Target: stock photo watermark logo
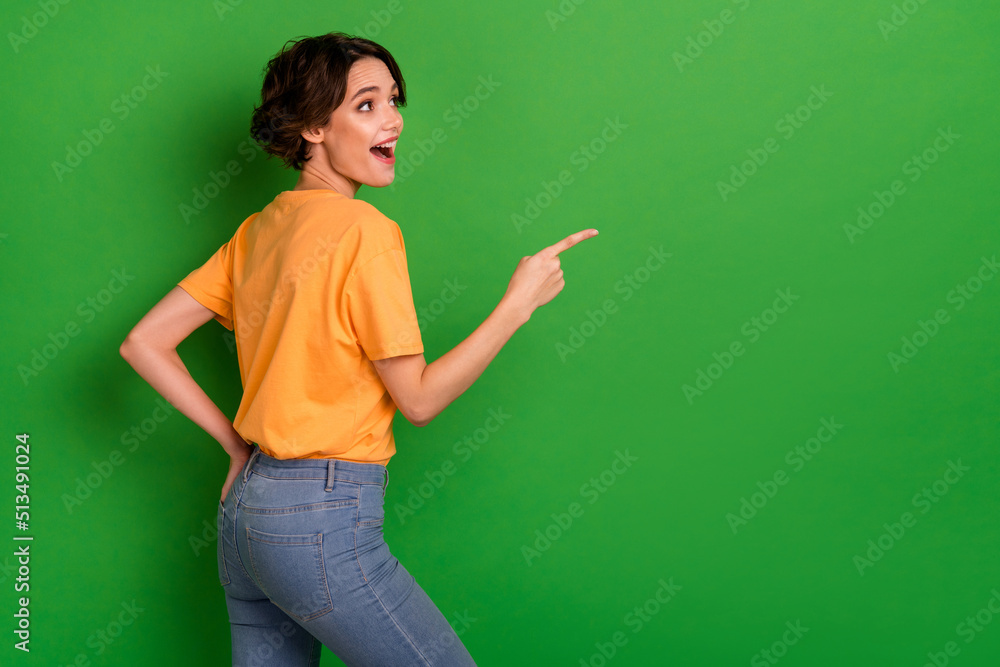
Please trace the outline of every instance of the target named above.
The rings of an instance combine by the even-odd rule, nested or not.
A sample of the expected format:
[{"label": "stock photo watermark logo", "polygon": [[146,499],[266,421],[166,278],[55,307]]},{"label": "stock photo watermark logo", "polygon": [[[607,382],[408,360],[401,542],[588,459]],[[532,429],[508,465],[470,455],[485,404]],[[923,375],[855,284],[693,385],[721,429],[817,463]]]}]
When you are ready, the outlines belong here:
[{"label": "stock photo watermark logo", "polygon": [[444,288],[440,291],[440,296],[432,300],[427,304],[418,308],[417,311],[419,330],[423,333],[429,324],[432,323],[446,311],[448,305],[454,303],[461,294],[469,286],[460,284],[457,278],[454,279],[444,281]]},{"label": "stock photo watermark logo", "polygon": [[71,0],[39,0],[36,4],[41,10],[30,15],[30,19],[27,15],[21,17],[21,25],[18,33],[8,32],[8,40],[14,52],[18,53],[20,48],[36,36],[59,12],[62,6],[68,5]]},{"label": "stock photo watermark logo", "polygon": [[222,21],[226,19],[227,15],[243,4],[244,0],[213,0],[212,6],[219,20]]},{"label": "stock photo watermark logo", "polygon": [[[857,208],[858,215],[855,224],[845,223],[843,228],[849,242],[853,244],[856,238],[868,231],[907,191],[907,186],[903,179],[895,179],[890,184],[888,190],[882,191],[876,190],[872,192],[874,200]],[[939,159],[942,154],[950,149],[962,135],[955,134],[949,125],[947,130],[938,127],[938,136],[921,153],[913,155],[901,165],[901,172],[913,183],[917,182]]]},{"label": "stock photo watermark logo", "polygon": [[[525,206],[521,213],[516,212],[511,214],[511,221],[518,233],[538,219],[544,210],[551,206],[554,201],[563,194],[565,188],[573,183],[575,178],[569,169],[562,169],[552,181],[541,180],[541,189],[532,197],[525,198]],[[602,130],[590,141],[581,145],[569,155],[568,162],[575,167],[578,174],[582,173],[620,137],[624,129],[630,126],[622,122],[619,115],[613,120],[606,116]]]},{"label": "stock photo watermark logo", "polygon": [[[438,146],[448,140],[449,136],[443,127],[437,127],[425,138],[416,140],[412,143],[415,147],[406,154],[402,154],[402,145],[397,144],[397,159],[394,179],[390,187],[391,191],[414,173],[435,151]],[[454,131],[458,130],[503,83],[494,80],[492,73],[484,78],[481,74],[478,78],[479,84],[471,94],[458,103],[454,104],[443,113],[442,120]]]},{"label": "stock photo watermark logo", "polygon": [[[247,667],[269,667],[274,664],[273,659],[275,652],[284,646],[286,641],[299,632],[306,631],[290,621],[284,621],[277,629],[264,632],[261,636],[262,640],[252,653],[246,657],[246,663],[241,663]],[[457,637],[461,637],[478,619],[472,616],[467,609],[462,612],[455,612],[448,622],[454,632],[442,631],[438,636],[434,637],[430,645],[422,649],[423,657],[431,664],[435,664],[435,660],[439,659],[439,655],[452,646],[455,642]]]},{"label": "stock photo watermark logo", "polygon": [[466,633],[473,623],[479,619],[470,615],[468,608],[461,613],[456,612],[452,615],[452,619],[448,621],[454,632],[442,631],[433,641],[430,646],[422,651],[429,664],[434,664],[440,659],[438,654],[448,649],[455,643],[456,639]]},{"label": "stock photo watermark logo", "polygon": [[[964,620],[958,623],[954,633],[961,637],[966,645],[971,644],[992,622],[1000,613],[1000,590],[994,587],[990,590],[991,595],[983,607],[978,610],[975,614],[966,616]],[[956,641],[951,640],[946,642],[941,651],[931,651],[927,653],[928,661],[923,667],[945,667],[951,662],[951,658],[958,656],[961,652],[961,648]]]},{"label": "stock photo watermark logo", "polygon": [[[274,653],[285,644],[287,638],[291,638],[298,632],[306,631],[289,620],[279,625],[278,630],[268,631],[263,634],[263,641],[247,659],[245,663],[246,667],[269,667],[274,664],[273,659]],[[453,645],[457,637],[461,637],[478,618],[470,616],[468,609],[461,612],[455,612],[448,622],[454,632],[442,631],[438,636],[434,638],[430,645],[422,649],[424,658],[431,664],[435,664],[435,660],[439,658],[439,654]]]},{"label": "stock photo watermark logo", "polygon": [[25,387],[43,371],[68,347],[72,340],[81,334],[84,326],[93,322],[111,303],[135,277],[123,268],[112,270],[111,279],[106,287],[89,296],[77,306],[76,312],[82,319],[82,324],[73,319],[68,320],[62,327],[47,334],[48,342],[30,351],[28,362],[19,364],[16,369]]},{"label": "stock photo watermark logo", "polygon": [[886,42],[891,34],[896,32],[906,24],[912,16],[916,14],[922,6],[928,2],[928,0],[905,0],[901,3],[892,5],[892,11],[887,19],[881,18],[877,21],[877,26]]},{"label": "stock photo watermark logo", "polygon": [[[614,298],[608,298],[595,310],[585,310],[586,318],[580,324],[569,327],[569,334],[566,342],[559,341],[555,343],[555,351],[564,364],[569,356],[579,351],[607,322],[610,316],[619,312],[619,307]],[[653,273],[659,270],[672,255],[663,251],[662,244],[658,249],[652,246],[648,247],[649,253],[645,261],[615,283],[614,290],[616,294],[621,294],[623,302],[630,300],[650,279]]]},{"label": "stock photo watermark logo", "polygon": [[[534,530],[535,540],[531,545],[522,545],[520,551],[529,567],[571,528],[575,521],[584,515],[585,508],[578,502],[570,502],[565,512],[549,514],[553,521],[543,528]],[[615,457],[609,467],[582,485],[578,494],[591,505],[597,502],[639,458],[629,453],[629,448],[623,451],[615,450]]]},{"label": "stock photo watermark logo", "polygon": [[251,667],[267,667],[276,652],[283,647],[288,640],[300,632],[306,631],[291,621],[284,621],[275,629],[267,629],[257,636],[257,643],[251,653],[243,658],[245,662],[239,663]]},{"label": "stock photo watermark logo", "polygon": [[[728,181],[717,181],[716,186],[722,201],[726,202],[731,195],[736,193],[767,163],[771,156],[780,150],[781,146],[777,138],[770,137],[762,143],[761,147],[746,149],[749,159],[737,164],[731,164]],[[810,89],[811,94],[804,103],[791,112],[786,113],[777,120],[774,125],[775,130],[787,141],[793,138],[798,130],[801,130],[808,121],[813,118],[814,113],[820,110],[834,93],[827,90],[824,83],[818,87],[814,85]]]},{"label": "stock photo watermark logo", "polygon": [[410,486],[405,503],[396,502],[393,509],[401,525],[405,524],[406,520],[416,514],[446,483],[457,471],[461,465],[468,462],[512,416],[504,411],[502,407],[489,409],[483,425],[453,444],[452,451],[458,461],[448,458],[435,469],[424,471],[425,481],[416,486]]},{"label": "stock photo watermark logo", "polygon": [[[13,575],[18,574],[18,568],[16,563],[12,563],[9,556],[5,556],[2,563],[0,563],[0,584],[4,583]],[[16,591],[16,584],[15,589]]]},{"label": "stock photo watermark logo", "polygon": [[555,10],[550,9],[545,12],[544,16],[553,32],[558,28],[559,24],[567,21],[570,16],[574,14],[578,7],[582,5],[587,0],[561,0],[555,8]]},{"label": "stock photo watermark logo", "polygon": [[[656,582],[658,587],[651,597],[625,614],[622,620],[622,625],[630,629],[633,636],[642,631],[683,588],[678,584],[674,583],[674,578],[670,576],[669,580],[660,579]],[[588,657],[579,659],[580,667],[603,667],[618,654],[619,650],[628,644],[630,637],[622,630],[617,630],[609,637],[608,641],[599,641],[594,644],[596,651]]]},{"label": "stock photo watermark logo", "polygon": [[[67,144],[64,162],[53,161],[51,165],[58,181],[62,182],[64,177],[82,164],[83,160],[93,152],[117,127],[113,119],[106,116],[100,120],[95,128],[86,128],[82,130],[83,139],[72,146]],[[146,67],[146,74],[140,83],[113,100],[110,105],[110,111],[120,122],[125,120],[147,97],[150,92],[156,89],[169,74],[161,70],[159,65]]]},{"label": "stock photo watermark logo", "polygon": [[778,320],[801,296],[790,293],[790,288],[775,290],[778,296],[769,308],[764,309],[759,316],[752,317],[741,325],[740,331],[748,340],[747,347],[739,338],[733,341],[721,352],[712,353],[714,361],[708,364],[705,369],[697,368],[694,384],[682,384],[681,389],[690,406],[696,397],[701,396],[707,391],[734,365],[736,358],[741,357],[752,343],[757,342]]},{"label": "stock photo watermark logo", "polygon": [[790,647],[796,645],[809,629],[801,625],[801,621],[797,619],[794,624],[790,620],[785,623],[786,630],[782,633],[782,638],[776,641],[768,648],[762,649],[751,658],[750,663],[752,667],[767,667],[775,664],[788,653]]},{"label": "stock photo watermark logo", "polygon": [[178,207],[181,216],[185,224],[189,224],[192,218],[201,214],[234,180],[242,171],[245,165],[253,161],[258,155],[263,154],[263,149],[251,138],[242,141],[236,148],[237,153],[244,158],[242,162],[234,159],[227,161],[226,165],[218,171],[212,170],[208,171],[208,179],[200,186],[193,186],[191,203],[181,202]]},{"label": "stock photo watermark logo", "polygon": [[[696,59],[700,58],[709,47],[724,33],[726,26],[731,25],[735,22],[739,15],[727,8],[721,11],[718,18],[714,18],[701,21],[705,29],[687,37],[685,46],[683,51],[674,51],[673,60],[679,72],[683,73],[685,67],[692,65]],[[746,10],[751,5],[751,0],[732,0],[741,12]]]},{"label": "stock photo watermark logo", "polygon": [[[951,316],[945,308],[938,308],[929,320],[918,319],[916,330],[911,334],[900,337],[901,345],[898,350],[891,351],[887,354],[888,364],[897,375],[901,366],[907,364],[937,336],[943,326],[951,321]],[[1000,270],[995,254],[989,259],[983,256],[978,270],[971,276],[948,292],[946,296],[947,303],[954,304],[954,312],[962,310],[983,288],[985,283],[993,279]]]},{"label": "stock photo watermark logo", "polygon": [[306,257],[292,269],[282,272],[281,281],[272,294],[270,299],[256,302],[250,307],[249,312],[241,312],[234,323],[235,330],[242,336],[250,336],[264,324],[271,309],[288,301],[293,297],[295,292],[294,287],[311,275],[328,260],[340,241],[336,241],[328,234],[322,237],[317,237],[315,246],[310,255]]},{"label": "stock photo watermark logo", "polygon": [[[861,554],[855,555],[852,560],[860,576],[864,576],[865,571],[884,558],[891,549],[916,525],[918,518],[911,512],[907,511],[900,515],[898,522],[883,523],[884,532],[867,542],[867,549]],[[952,486],[958,483],[972,469],[968,466],[964,466],[960,458],[955,461],[947,460],[947,467],[941,477],[914,495],[910,503],[924,516],[948,493]]]},{"label": "stock photo watermark logo", "polygon": [[355,25],[351,34],[373,40],[390,24],[393,18],[402,12],[404,8],[398,0],[391,0],[386,4],[384,9],[370,11],[372,20],[359,27]]},{"label": "stock photo watermark logo", "polygon": [[[12,615],[15,627],[13,633],[20,641],[14,643],[14,647],[29,654],[32,628],[31,607],[31,598],[27,596],[19,596],[16,600],[16,610]],[[31,545],[29,543],[15,548],[13,555],[18,561],[16,584],[12,588],[19,593],[30,593],[31,563]],[[28,517],[26,512],[22,515],[18,515],[19,528],[26,529],[25,521]],[[21,501],[21,497],[17,497],[16,502]]]},{"label": "stock photo watermark logo", "polygon": [[[126,458],[122,451],[115,449],[105,458],[91,463],[92,472],[88,471],[85,477],[76,477],[74,488],[71,493],[63,492],[61,499],[68,514],[72,514],[74,509],[93,496],[94,492],[106,482],[120,466],[126,462]],[[161,424],[175,412],[175,408],[162,398],[156,398],[156,406],[151,412],[149,416],[122,433],[120,440],[123,446],[127,446],[127,452],[133,453],[155,433]]]},{"label": "stock photo watermark logo", "polygon": [[321,237],[317,236],[311,253],[299,262],[282,272],[281,279],[268,299],[255,301],[251,304],[240,304],[234,308],[233,332],[224,332],[224,338],[228,346],[232,340],[231,352],[235,350],[236,344],[235,332],[242,337],[250,336],[262,326],[267,319],[272,308],[287,303],[294,295],[296,285],[317,271],[330,257],[340,242],[334,240],[333,235],[327,234]]},{"label": "stock photo watermark logo", "polygon": [[[363,27],[354,26],[352,35],[374,40],[382,30],[387,27],[393,18],[404,10],[399,0],[390,0],[384,9],[370,11],[373,20],[365,23]],[[224,21],[229,14],[244,4],[244,0],[213,0],[212,6],[219,20]]]},{"label": "stock photo watermark logo", "polygon": [[199,556],[203,549],[211,547],[218,539],[218,532],[219,528],[217,519],[211,522],[204,518],[200,527],[200,532],[196,532],[189,535],[188,542],[195,557]]},{"label": "stock photo watermark logo", "polygon": [[[141,614],[145,612],[145,608],[138,606],[136,600],[132,598],[131,602],[124,601],[120,603],[121,611],[112,612],[111,620],[106,624],[92,632],[85,641],[86,646],[94,657],[103,656],[125,632],[130,627],[134,625]],[[77,652],[73,660],[65,664],[75,667],[88,667],[92,664],[90,655],[86,652]]]},{"label": "stock photo watermark logo", "polygon": [[[756,482],[757,490],[748,497],[741,497],[737,513],[726,513],[725,518],[734,535],[759,513],[778,493],[783,486],[787,485],[791,478],[783,468],[778,468],[767,480]],[[815,435],[787,452],[784,458],[785,463],[791,467],[792,473],[798,473],[817,455],[822,451],[824,445],[830,443],[844,425],[836,422],[835,416],[821,419]]]},{"label": "stock photo watermark logo", "polygon": [[[460,283],[458,278],[444,280],[440,295],[416,309],[418,329],[423,333],[427,327],[441,317],[450,305],[469,287]],[[356,383],[363,383],[381,379],[376,370],[370,361],[362,368],[361,374],[352,377],[352,381]],[[234,331],[224,330],[221,334],[229,352],[233,353],[238,348]],[[394,349],[402,349],[415,343],[408,334],[403,334],[396,342]],[[270,304],[279,303],[281,300],[273,299],[267,302],[269,308],[263,309],[263,304],[257,304],[256,310],[264,316],[269,312]],[[327,245],[333,248],[336,244],[327,237]]]}]

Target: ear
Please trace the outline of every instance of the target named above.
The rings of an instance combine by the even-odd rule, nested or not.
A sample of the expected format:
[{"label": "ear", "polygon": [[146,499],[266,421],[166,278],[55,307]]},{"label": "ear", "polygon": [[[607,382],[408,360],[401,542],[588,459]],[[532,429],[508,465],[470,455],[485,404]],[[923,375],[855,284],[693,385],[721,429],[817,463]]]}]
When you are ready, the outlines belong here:
[{"label": "ear", "polygon": [[301,136],[307,141],[314,144],[318,144],[323,142],[325,135],[324,128],[313,128],[302,132]]}]

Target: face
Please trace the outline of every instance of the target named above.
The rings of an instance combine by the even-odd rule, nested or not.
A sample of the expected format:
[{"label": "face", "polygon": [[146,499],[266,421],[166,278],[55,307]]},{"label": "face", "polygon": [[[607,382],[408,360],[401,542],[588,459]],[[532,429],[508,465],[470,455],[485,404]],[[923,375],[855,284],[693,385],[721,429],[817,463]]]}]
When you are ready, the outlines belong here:
[{"label": "face", "polygon": [[[349,73],[345,98],[333,112],[327,126],[303,133],[303,137],[312,142],[311,157],[303,171],[310,172],[339,191],[350,190],[352,198],[361,184],[384,188],[394,180],[395,142],[403,127],[403,118],[395,105],[398,87],[385,64],[377,58],[361,58],[353,64]],[[381,150],[374,147],[388,142],[387,146]]]}]

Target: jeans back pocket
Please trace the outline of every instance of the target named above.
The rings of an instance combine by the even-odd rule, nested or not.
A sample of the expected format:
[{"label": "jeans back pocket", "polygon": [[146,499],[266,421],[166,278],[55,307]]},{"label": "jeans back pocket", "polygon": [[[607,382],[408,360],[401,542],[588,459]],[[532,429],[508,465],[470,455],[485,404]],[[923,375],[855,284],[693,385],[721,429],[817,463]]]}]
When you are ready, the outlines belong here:
[{"label": "jeans back pocket", "polygon": [[259,587],[269,599],[295,619],[305,622],[316,618],[332,610],[333,606],[327,579],[323,548],[323,534],[281,535],[266,533],[247,526],[247,542],[251,565]]}]

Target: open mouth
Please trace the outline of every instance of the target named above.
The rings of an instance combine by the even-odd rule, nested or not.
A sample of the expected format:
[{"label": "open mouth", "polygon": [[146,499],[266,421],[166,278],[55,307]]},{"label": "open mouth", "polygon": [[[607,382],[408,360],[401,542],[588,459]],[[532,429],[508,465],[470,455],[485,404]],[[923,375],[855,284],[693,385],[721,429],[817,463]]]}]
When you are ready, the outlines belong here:
[{"label": "open mouth", "polygon": [[396,143],[396,139],[394,139],[373,147],[369,150],[376,158],[385,161],[394,161],[394,150]]}]

